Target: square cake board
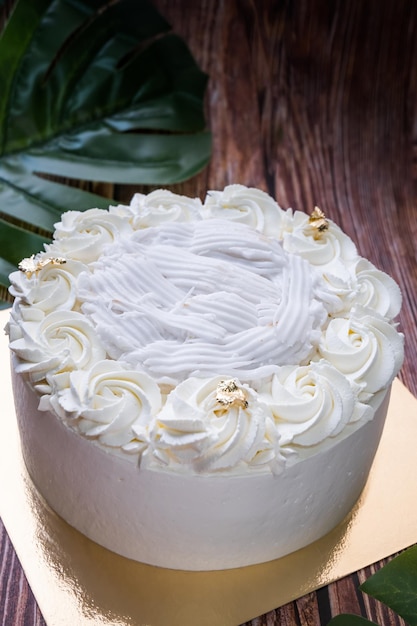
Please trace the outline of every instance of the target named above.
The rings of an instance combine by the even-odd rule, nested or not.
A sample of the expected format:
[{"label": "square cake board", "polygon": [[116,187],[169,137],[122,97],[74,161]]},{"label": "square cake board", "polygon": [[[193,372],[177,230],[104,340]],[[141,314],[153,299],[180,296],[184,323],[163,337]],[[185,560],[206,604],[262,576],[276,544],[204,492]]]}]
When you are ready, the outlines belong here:
[{"label": "square cake board", "polygon": [[[92,542],[68,525],[52,511],[37,492],[28,475],[21,454],[10,380],[8,338],[1,332],[0,345],[2,415],[0,423],[0,515],[16,551],[42,613],[48,626],[102,625],[171,626],[235,626],[265,613],[388,556],[417,542],[417,502],[413,495],[417,481],[417,401],[398,379],[394,381],[387,421],[379,448],[366,486],[358,502],[347,519],[322,539],[290,555],[264,564],[220,572],[191,572],[168,570],[138,563],[116,555]],[[5,327],[9,312],[0,310],[0,327]]]}]

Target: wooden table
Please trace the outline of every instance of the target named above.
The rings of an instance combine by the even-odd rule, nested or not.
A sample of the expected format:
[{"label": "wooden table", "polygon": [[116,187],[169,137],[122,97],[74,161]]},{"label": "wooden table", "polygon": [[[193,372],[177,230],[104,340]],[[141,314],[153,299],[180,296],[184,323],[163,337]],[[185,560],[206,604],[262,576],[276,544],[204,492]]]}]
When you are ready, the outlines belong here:
[{"label": "wooden table", "polygon": [[[208,73],[207,117],[213,136],[213,156],[209,167],[194,179],[172,187],[175,192],[204,197],[206,189],[221,189],[227,184],[236,182],[265,189],[283,205],[310,212],[316,203],[354,239],[361,254],[395,277],[403,291],[404,301],[399,323],[406,336],[406,357],[400,379],[417,396],[417,303],[417,216],[416,195],[417,163],[417,2],[402,0],[320,0],[292,2],[267,0],[200,0],[156,0],[156,4],[178,34],[186,40],[200,66]],[[350,611],[377,621],[381,626],[404,623],[390,612],[358,591],[358,584],[384,563],[378,563],[250,622],[245,626],[302,625],[326,624],[332,615]],[[5,531],[0,526],[0,623],[5,626],[45,624]],[[134,191],[150,191],[144,188],[118,187],[110,192],[127,202]]]}]

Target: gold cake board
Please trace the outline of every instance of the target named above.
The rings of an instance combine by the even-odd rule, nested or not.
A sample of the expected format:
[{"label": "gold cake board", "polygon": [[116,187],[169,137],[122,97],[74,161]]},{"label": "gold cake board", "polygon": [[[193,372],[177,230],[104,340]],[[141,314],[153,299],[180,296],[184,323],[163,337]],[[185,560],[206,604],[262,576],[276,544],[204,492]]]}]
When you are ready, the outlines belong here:
[{"label": "gold cake board", "polygon": [[[414,495],[417,479],[417,401],[397,379],[394,383],[386,426],[366,488],[348,519],[322,539],[291,555],[265,564],[221,572],[188,572],[168,570],[140,564],[118,556],[95,544],[70,527],[50,510],[34,488],[24,466],[20,450],[9,372],[9,356],[6,336],[1,335],[0,348],[1,371],[0,388],[2,403],[0,426],[0,514],[48,626],[106,625],[165,626],[236,626],[396,552],[417,542],[417,504]],[[0,311],[0,325],[3,329],[8,317],[8,311]]]}]

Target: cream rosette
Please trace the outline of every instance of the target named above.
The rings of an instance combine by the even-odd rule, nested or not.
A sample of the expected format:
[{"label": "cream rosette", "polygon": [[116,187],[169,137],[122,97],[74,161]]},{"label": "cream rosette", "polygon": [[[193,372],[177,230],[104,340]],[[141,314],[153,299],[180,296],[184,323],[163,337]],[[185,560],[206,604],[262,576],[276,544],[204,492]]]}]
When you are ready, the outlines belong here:
[{"label": "cream rosette", "polygon": [[10,343],[10,348],[20,360],[15,369],[19,373],[24,373],[28,375],[31,382],[35,384],[44,380],[47,374],[66,373],[75,369],[87,369],[99,360],[105,358],[105,351],[100,342],[93,327],[82,314],[72,311],[56,311],[50,313],[43,318],[41,322],[19,322],[21,336]]},{"label": "cream rosette", "polygon": [[397,284],[389,275],[378,269],[369,261],[361,257],[357,257],[352,261],[347,261],[343,278],[332,273],[332,267],[322,273],[321,278],[325,287],[320,294],[322,301],[328,303],[333,307],[333,311],[341,315],[347,315],[354,305],[369,309],[391,321],[397,316],[401,308],[402,298],[400,290]]},{"label": "cream rosette", "polygon": [[191,378],[185,381],[169,394],[165,406],[157,417],[152,434],[153,455],[163,464],[175,467],[190,468],[197,472],[216,471],[228,471],[243,465],[267,469],[278,474],[283,467],[284,461],[280,451],[278,435],[268,406],[262,403],[254,390],[236,380],[233,381],[238,391],[236,399],[229,404],[218,401],[218,389],[224,378],[218,377],[206,379]]},{"label": "cream rosette", "polygon": [[50,244],[45,245],[45,250],[49,255],[62,256],[68,259],[78,260],[87,263],[95,261],[107,245],[111,244],[122,235],[132,233],[132,228],[128,221],[119,216],[104,210],[96,209],[90,209],[84,212],[74,211],[68,211],[62,214],[60,223],[55,225],[54,241]]},{"label": "cream rosette", "polygon": [[342,278],[334,274],[325,272],[321,276],[318,270],[318,294],[324,304],[331,315],[342,315],[346,314],[350,311],[355,300],[356,294],[355,280],[351,277],[346,276]]},{"label": "cream rosette", "polygon": [[49,255],[38,255],[34,260],[35,264],[38,257],[44,264],[29,276],[25,272],[17,271],[10,275],[11,286],[9,290],[12,295],[20,300],[20,306],[32,307],[41,311],[45,314],[59,310],[71,310],[75,306],[77,297],[77,282],[79,274],[83,271],[88,271],[87,266],[80,262],[71,260],[59,262],[48,262]]},{"label": "cream rosette", "polygon": [[303,366],[284,366],[273,377],[265,394],[261,394],[270,406],[276,422],[276,428],[280,435],[282,448],[295,446],[308,447],[316,446],[329,438],[335,437],[345,428],[348,423],[372,416],[372,409],[357,402],[354,392],[348,380],[337,369],[322,361]]},{"label": "cream rosette", "polygon": [[46,314],[39,308],[28,306],[24,304],[18,298],[15,303],[19,302],[19,306],[14,306],[12,310],[9,322],[6,328],[9,335],[10,342],[23,337],[23,331],[22,329],[23,325],[30,322],[34,324],[40,324]]},{"label": "cream rosette", "polygon": [[309,216],[302,212],[295,211],[291,220],[286,220],[286,230],[283,234],[283,246],[286,251],[302,256],[322,273],[332,274],[348,281],[350,276],[347,264],[354,262],[358,257],[356,248],[352,240],[331,220],[327,220],[328,229],[319,233],[310,220]]},{"label": "cream rosette", "polygon": [[[134,229],[139,229],[159,226],[163,223],[168,222],[182,222],[197,221],[201,219],[201,212],[202,204],[200,198],[191,198],[176,194],[168,190],[158,189],[147,195],[137,193],[133,197],[129,209],[132,215],[131,222]],[[117,213],[120,208],[112,209]]]},{"label": "cream rosette", "polygon": [[355,298],[358,305],[372,309],[382,316],[391,320],[399,314],[401,306],[402,300],[401,292],[398,285],[389,275],[378,269],[370,262],[364,258],[360,258],[353,269],[357,282],[357,288],[355,292]]},{"label": "cream rosette", "polygon": [[319,353],[350,380],[359,385],[362,390],[360,397],[366,400],[366,394],[372,394],[388,387],[398,372],[403,360],[403,336],[388,322],[381,317],[364,311],[353,311],[349,317],[332,319],[323,334],[319,344]]},{"label": "cream rosette", "polygon": [[227,186],[223,191],[209,191],[205,199],[203,214],[205,218],[219,218],[237,221],[245,224],[269,236],[280,239],[283,221],[286,217],[286,212],[266,193],[258,189],[237,184]]},{"label": "cream rosette", "polygon": [[147,375],[139,371],[129,369],[119,362],[104,360],[94,364],[91,369],[71,372],[69,379],[69,387],[57,391],[49,400],[53,408],[60,416],[75,419],[77,428],[80,432],[90,438],[96,438],[104,445],[112,447],[121,447],[127,452],[136,453],[145,450],[149,442],[148,428],[152,418],[161,408],[161,395],[158,385]]}]

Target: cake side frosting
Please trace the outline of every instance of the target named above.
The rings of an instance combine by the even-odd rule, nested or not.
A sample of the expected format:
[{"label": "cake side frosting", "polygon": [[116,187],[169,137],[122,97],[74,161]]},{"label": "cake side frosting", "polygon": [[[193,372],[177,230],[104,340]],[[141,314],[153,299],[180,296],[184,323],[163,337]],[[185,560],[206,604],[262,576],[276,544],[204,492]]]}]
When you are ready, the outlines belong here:
[{"label": "cake side frosting", "polygon": [[[16,408],[24,457],[30,475],[39,491],[56,513],[86,536],[105,547],[126,557],[156,566],[189,570],[218,570],[245,566],[275,559],[299,549],[323,536],[344,519],[359,498],[370,469],[383,427],[389,398],[388,389],[374,416],[357,430],[326,448],[321,447],[317,454],[288,466],[282,474],[249,472],[244,475],[217,472],[183,473],[170,471],[169,467],[139,468],[127,458],[108,453],[108,448],[71,430],[50,411],[39,411],[37,395],[13,367],[12,371]],[[335,543],[343,535],[343,524],[340,531],[332,531]],[[327,555],[323,553],[323,567]]]},{"label": "cake side frosting", "polygon": [[[302,212],[283,211],[266,193],[234,184],[221,192],[209,192],[204,203],[160,190],[145,196],[136,194],[130,205],[63,214],[52,243],[11,276],[14,304],[8,330],[17,373],[25,376],[39,396],[39,410],[55,412],[65,425],[98,444],[147,468],[159,468],[181,473],[214,474],[282,473],[285,468],[330,447],[370,421],[403,362],[403,339],[393,321],[401,306],[401,296],[395,281],[359,256],[350,238],[318,213],[313,219]],[[238,391],[234,402],[223,402],[221,392],[223,381],[231,381]]]}]

